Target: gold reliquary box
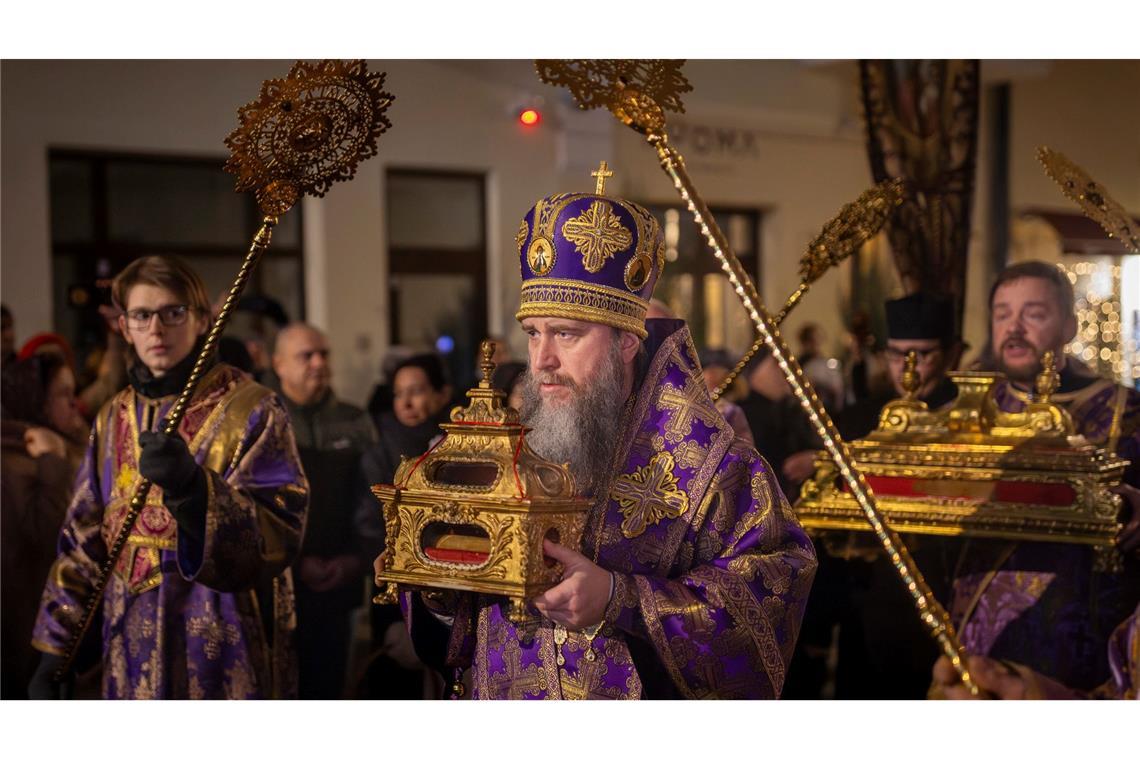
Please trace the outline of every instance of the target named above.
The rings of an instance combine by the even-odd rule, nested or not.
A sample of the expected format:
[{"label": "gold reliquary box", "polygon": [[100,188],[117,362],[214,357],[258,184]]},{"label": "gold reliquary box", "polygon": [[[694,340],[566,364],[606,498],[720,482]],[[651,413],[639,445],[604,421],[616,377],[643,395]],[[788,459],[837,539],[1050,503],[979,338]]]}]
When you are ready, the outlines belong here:
[{"label": "gold reliquary box", "polygon": [[[881,413],[878,429],[865,438],[848,444],[890,526],[897,532],[1084,544],[1097,548],[1099,568],[1119,569],[1120,557],[1114,546],[1121,500],[1109,490],[1119,483],[1128,461],[1076,434],[1068,411],[1048,400],[1058,384],[1050,356],[1046,357],[1046,371],[1037,379],[1037,392],[1023,413],[1005,413],[998,409],[992,393],[999,374],[975,372],[949,373],[959,392],[951,406],[935,412],[913,398],[916,382],[911,374],[906,397],[890,402]],[[871,530],[869,525],[826,452],[817,456],[815,475],[804,484],[795,510],[806,528]]]},{"label": "gold reliquary box", "polygon": [[506,596],[510,600],[508,615],[517,624],[529,620],[525,601],[560,581],[561,567],[543,557],[543,538],[579,549],[590,502],[575,495],[573,479],[566,466],[545,461],[529,448],[517,411],[504,405],[505,393],[492,387],[491,344],[483,343],[483,381],[468,393],[469,405],[452,410],[450,424],[440,425],[446,435],[421,458],[403,459],[395,475],[395,485],[373,485],[372,490],[381,503],[387,536],[376,581],[384,584],[376,602],[395,602],[397,584],[425,588],[476,592]]}]

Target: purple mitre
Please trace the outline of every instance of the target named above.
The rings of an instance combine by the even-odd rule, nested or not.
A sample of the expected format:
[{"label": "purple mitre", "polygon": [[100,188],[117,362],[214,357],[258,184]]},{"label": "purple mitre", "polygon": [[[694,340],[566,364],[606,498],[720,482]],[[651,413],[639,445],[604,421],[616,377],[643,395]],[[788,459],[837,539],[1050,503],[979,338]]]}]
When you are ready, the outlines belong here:
[{"label": "purple mitre", "polygon": [[542,199],[527,213],[516,236],[522,280],[521,305],[515,318],[540,317],[563,317],[606,324],[646,337],[645,312],[665,262],[664,238],[659,224],[648,210],[629,201],[600,193],[564,193]]}]

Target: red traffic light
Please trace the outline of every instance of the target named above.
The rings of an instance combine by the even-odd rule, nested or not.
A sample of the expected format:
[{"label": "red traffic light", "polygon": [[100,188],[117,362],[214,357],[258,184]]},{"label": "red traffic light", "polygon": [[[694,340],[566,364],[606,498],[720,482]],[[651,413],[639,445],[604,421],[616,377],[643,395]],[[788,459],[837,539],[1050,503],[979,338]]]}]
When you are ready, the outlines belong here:
[{"label": "red traffic light", "polygon": [[526,108],[520,112],[518,118],[521,124],[528,127],[537,125],[541,119],[541,115],[536,109],[530,108]]}]

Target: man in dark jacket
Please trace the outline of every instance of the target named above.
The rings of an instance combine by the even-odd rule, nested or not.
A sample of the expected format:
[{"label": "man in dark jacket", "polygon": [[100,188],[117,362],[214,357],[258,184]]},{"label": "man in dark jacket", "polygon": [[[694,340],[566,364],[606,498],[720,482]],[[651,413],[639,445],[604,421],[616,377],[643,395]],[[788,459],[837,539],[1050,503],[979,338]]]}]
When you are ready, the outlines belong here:
[{"label": "man in dark jacket", "polygon": [[328,343],[323,333],[305,323],[293,323],[278,332],[272,366],[280,380],[282,396],[291,418],[299,452],[311,486],[311,506],[297,569],[296,597],[298,622],[299,688],[300,698],[331,699],[343,696],[350,635],[351,611],[363,602],[363,579],[370,555],[355,531],[353,516],[356,500],[353,486],[359,479],[360,455],[377,440],[374,428],[366,411],[337,399],[332,390]]}]

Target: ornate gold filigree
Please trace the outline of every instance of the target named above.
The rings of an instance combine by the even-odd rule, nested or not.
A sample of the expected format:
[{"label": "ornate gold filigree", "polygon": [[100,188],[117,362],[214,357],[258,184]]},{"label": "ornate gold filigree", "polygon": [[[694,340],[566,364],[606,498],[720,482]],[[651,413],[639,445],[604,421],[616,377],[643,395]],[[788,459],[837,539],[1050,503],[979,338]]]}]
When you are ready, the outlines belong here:
[{"label": "ornate gold filigree", "polygon": [[580,215],[565,222],[561,230],[562,235],[576,246],[578,253],[582,255],[584,268],[591,273],[598,273],[610,257],[628,247],[633,241],[632,233],[625,227],[607,202],[599,200],[593,202],[587,210]]},{"label": "ornate gold filigree", "polygon": [[232,153],[224,168],[237,176],[236,191],[255,191],[264,214],[281,215],[304,193],[322,197],[333,182],[351,179],[359,162],[377,154],[377,138],[392,125],[384,114],[395,98],[383,90],[385,73],[369,73],[363,60],[346,61],[326,60],[315,63],[297,62],[285,78],[265,81],[258,99],[238,109],[240,124],[225,140]]},{"label": "ornate gold filigree", "polygon": [[1117,239],[1133,253],[1140,254],[1140,227],[1120,204],[1112,198],[1105,188],[1088,175],[1084,170],[1058,151],[1043,146],[1038,148],[1037,155],[1046,172],[1059,186],[1066,196],[1077,203],[1088,217],[1099,223],[1108,235]]},{"label": "ornate gold filigree", "polygon": [[648,464],[631,474],[623,474],[617,478],[609,494],[617,502],[624,517],[621,528],[626,538],[634,538],[640,535],[649,527],[665,519],[674,519],[685,513],[689,504],[688,494],[679,487],[679,479],[674,475],[675,463],[671,453],[664,451],[655,455]]},{"label": "ornate gold filigree", "polygon": [[545,83],[568,88],[582,110],[600,107],[607,108],[626,125],[644,133],[663,129],[665,122],[664,110],[685,112],[679,95],[693,89],[680,70],[685,60],[538,60],[535,65],[538,76]]}]

